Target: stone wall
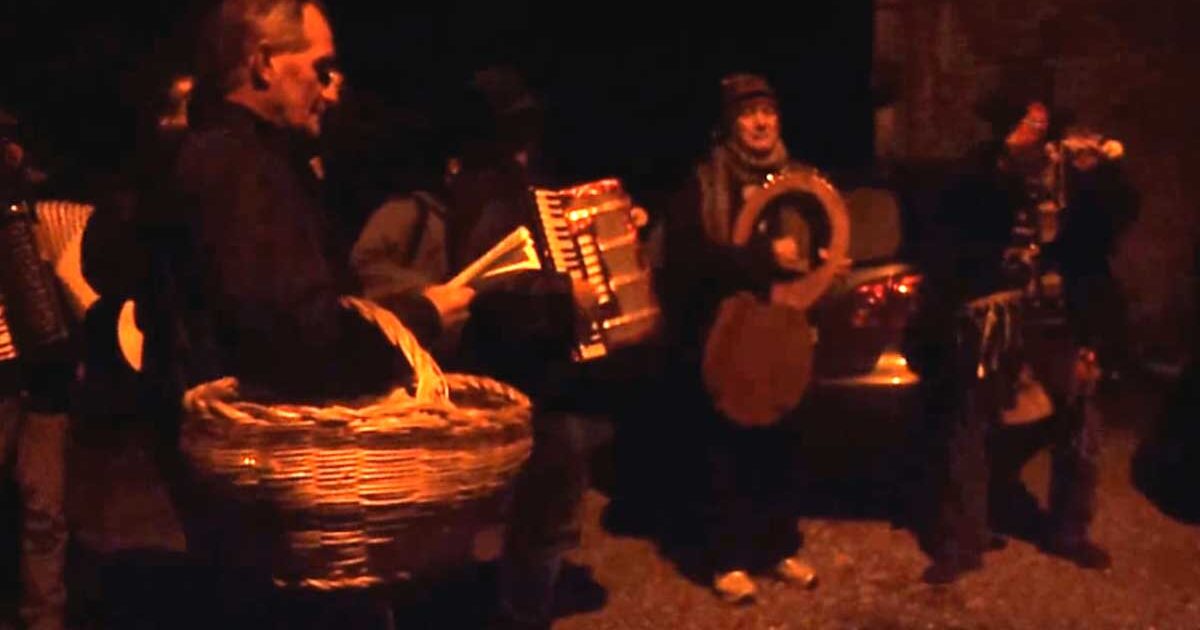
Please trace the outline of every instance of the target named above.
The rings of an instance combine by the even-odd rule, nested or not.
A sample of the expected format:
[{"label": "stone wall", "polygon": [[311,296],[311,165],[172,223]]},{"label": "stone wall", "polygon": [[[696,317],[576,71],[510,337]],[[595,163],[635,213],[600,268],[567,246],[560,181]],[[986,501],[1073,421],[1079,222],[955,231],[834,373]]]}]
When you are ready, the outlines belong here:
[{"label": "stone wall", "polygon": [[895,100],[876,113],[876,155],[883,160],[933,160],[959,157],[988,131],[973,110],[979,99],[997,89],[1038,89],[1050,95],[1055,105],[1074,111],[1080,120],[1126,143],[1128,171],[1143,195],[1142,214],[1116,255],[1115,268],[1130,300],[1135,339],[1148,355],[1168,354],[1187,345],[1197,332],[1193,256],[1197,243],[1200,190],[1199,114],[1200,100],[1195,61],[1199,35],[1186,18],[1188,0],[875,0],[875,82],[890,87]]}]

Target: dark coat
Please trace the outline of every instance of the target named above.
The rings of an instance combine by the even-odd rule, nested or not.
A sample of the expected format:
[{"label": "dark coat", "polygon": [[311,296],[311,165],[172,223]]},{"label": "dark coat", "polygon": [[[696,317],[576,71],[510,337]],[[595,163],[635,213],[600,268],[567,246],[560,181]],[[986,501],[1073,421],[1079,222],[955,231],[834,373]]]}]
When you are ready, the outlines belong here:
[{"label": "dark coat", "polygon": [[[462,370],[487,374],[513,384],[530,395],[545,410],[570,403],[570,384],[577,374],[570,358],[578,327],[584,325],[573,299],[570,277],[562,270],[546,268],[541,271],[527,271],[496,277],[479,284],[455,362]],[[464,268],[517,228],[523,225],[538,233],[536,211],[530,188],[547,183],[540,174],[505,156],[468,162],[450,185],[450,207],[446,227],[447,249],[453,272]]]},{"label": "dark coat", "polygon": [[[734,173],[720,174],[711,160],[698,164],[694,174],[670,202],[664,228],[663,267],[658,285],[668,323],[671,342],[685,352],[698,352],[718,307],[723,299],[744,290],[764,298],[772,282],[783,278],[769,247],[740,247],[732,245],[730,232],[741,204],[741,185],[746,184],[761,184],[769,171],[753,172],[754,180],[741,181]],[[723,192],[729,195],[727,203],[717,203],[713,196]],[[715,184],[716,177],[726,177],[730,180],[720,187]],[[715,213],[728,213],[725,218],[715,217]]]},{"label": "dark coat", "polygon": [[[148,378],[164,395],[173,396],[182,389],[220,376],[236,376],[247,386],[264,388],[287,398],[318,399],[377,392],[411,377],[410,369],[375,326],[339,304],[339,296],[358,293],[347,264],[348,244],[333,231],[336,224],[321,203],[320,186],[308,163],[309,147],[243,108],[228,103],[215,109],[183,140],[163,197],[141,205],[133,232],[146,272],[134,281],[139,324],[145,332],[144,369]],[[432,304],[418,295],[396,297],[385,304],[422,338],[437,334],[440,324]],[[125,253],[94,245],[93,255],[121,257]]]}]

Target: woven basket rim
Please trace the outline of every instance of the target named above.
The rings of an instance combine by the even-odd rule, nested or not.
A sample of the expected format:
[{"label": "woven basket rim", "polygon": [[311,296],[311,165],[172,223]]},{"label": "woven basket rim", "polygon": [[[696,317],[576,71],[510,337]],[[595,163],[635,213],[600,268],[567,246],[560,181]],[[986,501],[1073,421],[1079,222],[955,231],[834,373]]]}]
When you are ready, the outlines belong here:
[{"label": "woven basket rim", "polygon": [[[185,409],[200,416],[225,418],[247,426],[295,428],[323,423],[357,424],[377,419],[395,419],[397,423],[410,426],[421,416],[475,417],[480,414],[503,415],[504,410],[525,411],[533,406],[527,395],[500,381],[487,377],[463,374],[443,374],[448,392],[484,391],[508,402],[492,409],[455,404],[449,398],[421,400],[413,396],[403,387],[397,387],[387,394],[334,401],[326,405],[274,402],[262,402],[243,396],[237,378],[227,377],[203,383],[192,388],[185,395]],[[399,421],[401,416],[408,418],[409,422]]]},{"label": "woven basket rim", "polygon": [[[184,393],[185,422],[179,442],[199,481],[218,499],[254,509],[260,529],[246,535],[266,537],[253,542],[277,584],[317,590],[355,589],[411,577],[411,571],[430,571],[462,561],[476,531],[501,510],[505,494],[532,451],[532,405],[525,393],[485,375],[445,374],[394,316],[368,301],[347,299],[343,302],[376,323],[413,366],[416,384],[376,395],[311,404],[282,401],[271,393],[240,387],[237,378],[227,377],[199,384]],[[401,533],[440,512],[456,518],[454,527],[440,526],[415,538]]]},{"label": "woven basket rim", "polygon": [[184,394],[184,409],[208,417],[217,416],[248,425],[296,425],[308,422],[360,422],[374,418],[414,415],[421,411],[446,415],[476,415],[479,411],[457,405],[451,399],[451,388],[459,391],[473,389],[488,392],[507,400],[516,408],[529,408],[531,403],[527,396],[509,385],[488,377],[462,374],[447,375],[396,316],[383,307],[369,300],[353,297],[342,297],[341,302],[378,326],[390,343],[401,352],[412,368],[415,381],[411,387],[400,386],[383,395],[357,397],[350,399],[331,399],[321,404],[302,402],[284,402],[265,392],[253,392],[241,387],[236,377],[225,377],[197,385]]}]

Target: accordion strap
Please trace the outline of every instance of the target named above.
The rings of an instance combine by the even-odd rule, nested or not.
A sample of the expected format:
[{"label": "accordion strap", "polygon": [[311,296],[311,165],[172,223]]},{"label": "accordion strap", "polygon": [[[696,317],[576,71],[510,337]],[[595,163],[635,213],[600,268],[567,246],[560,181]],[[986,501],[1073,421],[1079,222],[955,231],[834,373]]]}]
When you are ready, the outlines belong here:
[{"label": "accordion strap", "polygon": [[415,223],[412,230],[409,235],[409,239],[406,250],[406,264],[410,266],[414,264],[419,253],[419,247],[423,239],[428,228],[429,216],[431,210],[429,201],[422,193],[415,193],[413,197],[417,212]]}]

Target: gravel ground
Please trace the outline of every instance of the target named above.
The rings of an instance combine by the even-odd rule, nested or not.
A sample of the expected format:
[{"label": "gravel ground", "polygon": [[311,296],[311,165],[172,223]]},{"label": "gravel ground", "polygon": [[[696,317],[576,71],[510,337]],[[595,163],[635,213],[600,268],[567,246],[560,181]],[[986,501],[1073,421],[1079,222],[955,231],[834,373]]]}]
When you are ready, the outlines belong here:
[{"label": "gravel ground", "polygon": [[[1127,434],[1119,436],[1106,448],[1101,510],[1094,529],[1095,538],[1113,554],[1113,568],[1105,572],[1084,571],[1067,562],[1043,554],[1027,541],[1012,540],[1006,549],[987,554],[984,568],[947,587],[931,587],[918,580],[927,560],[910,533],[879,520],[808,518],[804,523],[806,555],[821,575],[817,589],[801,590],[766,579],[760,581],[762,596],[755,606],[731,608],[718,602],[705,585],[686,579],[657,553],[655,544],[647,540],[610,535],[597,524],[606,499],[595,492],[588,497],[589,518],[583,547],[574,557],[579,563],[593,568],[595,580],[607,591],[607,604],[598,611],[561,618],[555,629],[713,628],[797,629],[802,628],[872,629],[967,628],[1008,629],[1051,628],[1200,629],[1200,528],[1167,519],[1129,484],[1126,464],[1132,446]],[[1026,470],[1027,482],[1046,481],[1049,459],[1040,455]]]},{"label": "gravel ground", "polygon": [[[659,552],[653,540],[612,535],[599,525],[607,499],[599,493],[590,494],[584,543],[574,559],[593,568],[595,580],[607,591],[607,603],[598,610],[562,618],[554,627],[561,630],[657,628],[854,629],[1033,629],[1072,628],[1160,630],[1200,628],[1200,527],[1179,522],[1161,513],[1130,481],[1130,462],[1141,428],[1158,409],[1158,395],[1146,384],[1104,400],[1106,423],[1098,515],[1093,528],[1094,538],[1112,553],[1114,567],[1102,572],[1082,570],[1063,560],[1043,554],[1029,542],[1013,539],[1006,548],[986,555],[984,568],[949,586],[928,586],[918,579],[928,561],[909,531],[894,528],[886,519],[814,515],[801,520],[807,558],[817,569],[821,580],[814,590],[803,590],[766,579],[760,580],[760,602],[749,607],[729,607],[718,602],[704,583],[683,577]],[[1027,485],[1044,503],[1049,473],[1049,457],[1042,452],[1022,472]]]},{"label": "gravel ground", "polygon": [[[853,629],[988,628],[1200,629],[1200,528],[1167,517],[1130,484],[1129,463],[1139,429],[1157,406],[1158,395],[1152,388],[1138,387],[1106,402],[1108,431],[1104,443],[1099,515],[1094,527],[1095,539],[1111,551],[1114,568],[1094,573],[1045,555],[1026,541],[1013,540],[1005,549],[987,554],[984,568],[947,587],[928,587],[918,579],[927,561],[910,532],[895,528],[884,518],[814,513],[802,519],[806,554],[821,576],[816,589],[804,590],[762,579],[760,601],[753,606],[729,607],[713,597],[703,579],[680,567],[677,553],[665,549],[659,536],[616,534],[604,526],[609,497],[595,489],[587,495],[583,546],[572,554],[564,590],[565,610],[554,626],[558,630],[660,628]],[[114,581],[142,581],[125,600],[133,601],[140,627],[173,627],[178,603],[186,602],[197,578],[180,579],[178,566],[161,559],[178,557],[184,542],[161,484],[154,483],[153,467],[136,440],[107,439],[73,450],[71,516],[74,535],[71,577],[72,596],[82,620],[109,605],[104,594],[118,591]],[[458,628],[478,626],[481,615],[463,613],[462,609],[482,609],[487,600],[486,577],[445,591],[424,604],[396,608],[398,627]],[[1023,473],[1032,490],[1044,499],[1049,466],[1044,453],[1033,460]],[[12,617],[13,562],[7,572],[0,628]],[[117,556],[127,565],[119,578],[95,569]],[[346,620],[337,627],[358,627]]]}]

